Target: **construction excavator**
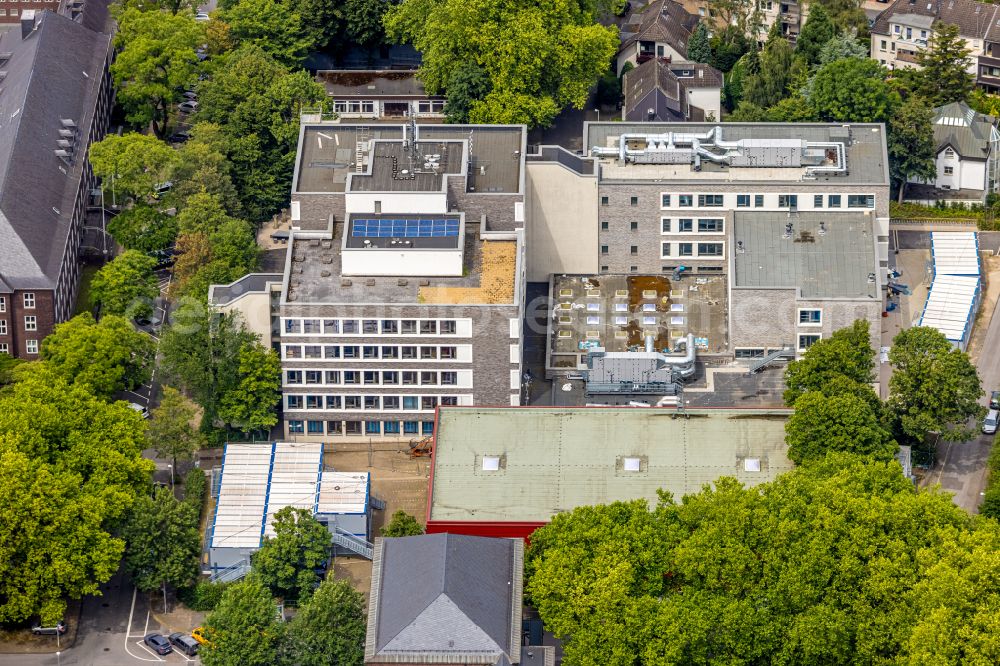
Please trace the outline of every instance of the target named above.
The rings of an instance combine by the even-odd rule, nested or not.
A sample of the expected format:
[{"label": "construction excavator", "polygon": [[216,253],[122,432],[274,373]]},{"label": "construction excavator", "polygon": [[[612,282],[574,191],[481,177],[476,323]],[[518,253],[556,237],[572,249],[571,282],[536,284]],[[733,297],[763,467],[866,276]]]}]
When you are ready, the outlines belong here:
[{"label": "construction excavator", "polygon": [[419,440],[411,439],[409,443],[409,457],[412,458],[428,457],[431,455],[433,446],[433,436],[428,436]]}]

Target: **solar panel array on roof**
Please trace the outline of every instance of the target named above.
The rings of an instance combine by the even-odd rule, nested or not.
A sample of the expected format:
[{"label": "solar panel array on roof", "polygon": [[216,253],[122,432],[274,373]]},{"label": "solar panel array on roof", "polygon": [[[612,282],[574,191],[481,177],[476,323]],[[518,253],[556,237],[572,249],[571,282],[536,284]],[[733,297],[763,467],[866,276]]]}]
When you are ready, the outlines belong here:
[{"label": "solar panel array on roof", "polygon": [[427,219],[367,219],[363,218],[354,220],[352,231],[352,237],[383,238],[452,237],[459,237],[459,220],[439,218]]}]

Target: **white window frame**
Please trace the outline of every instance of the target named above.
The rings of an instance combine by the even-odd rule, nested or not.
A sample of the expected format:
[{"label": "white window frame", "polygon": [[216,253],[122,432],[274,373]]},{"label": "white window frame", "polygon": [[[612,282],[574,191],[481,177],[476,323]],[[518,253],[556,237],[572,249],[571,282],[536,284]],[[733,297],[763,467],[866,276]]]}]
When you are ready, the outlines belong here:
[{"label": "white window frame", "polygon": [[24,318],[24,330],[30,332],[37,331],[37,317],[32,315],[26,315]]},{"label": "white window frame", "polygon": [[0,320],[0,335],[7,335],[8,333],[7,325],[7,321],[4,319],[5,320]]},{"label": "white window frame", "polygon": [[823,338],[821,332],[810,332],[808,333],[799,333],[797,336],[796,344],[798,352],[802,353],[806,352],[808,348],[802,347],[802,342],[803,338],[808,337],[814,337],[817,339],[811,344],[814,344]]},{"label": "white window frame", "polygon": [[[823,325],[822,308],[798,308],[797,313],[797,322],[799,326],[806,327],[819,327]],[[803,322],[802,317],[803,313],[807,313],[810,312],[815,312],[819,313],[819,320],[815,322]]]},{"label": "white window frame", "polygon": [[0,343],[0,353],[7,354],[9,355],[9,348],[8,343]]},{"label": "white window frame", "polygon": [[27,339],[26,342],[26,354],[38,354],[38,340],[34,339]]},{"label": "white window frame", "polygon": [[[710,241],[698,240],[694,242],[694,256],[700,258],[708,260],[726,260],[726,249],[724,241]],[[717,245],[722,249],[719,255],[712,254],[706,254],[704,255],[700,254],[698,245],[705,244]]]},{"label": "white window frame", "polygon": [[672,218],[663,217],[661,220],[661,235],[672,233],[673,226],[672,223]]},{"label": "white window frame", "polygon": [[32,292],[24,292],[22,301],[24,309],[35,309],[36,303],[35,294]]},{"label": "white window frame", "polygon": [[4,296],[0,296],[0,313],[5,313],[6,311],[6,297]]}]

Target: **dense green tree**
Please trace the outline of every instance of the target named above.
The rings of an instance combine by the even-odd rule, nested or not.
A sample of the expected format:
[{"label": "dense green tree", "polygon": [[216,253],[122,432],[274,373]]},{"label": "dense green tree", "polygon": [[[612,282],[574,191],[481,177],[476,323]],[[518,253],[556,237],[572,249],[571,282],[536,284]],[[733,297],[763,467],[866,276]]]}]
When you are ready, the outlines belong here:
[{"label": "dense green tree", "polygon": [[868,19],[859,0],[817,0],[809,6],[810,15],[816,6],[823,6],[838,32],[842,34],[856,34],[867,38],[868,32]]},{"label": "dense green tree", "polygon": [[872,406],[870,401],[851,393],[829,396],[817,390],[802,394],[795,402],[795,411],[786,425],[786,440],[789,446],[788,457],[798,463],[825,456],[828,451],[839,451],[869,456],[882,460],[889,460],[893,458],[898,447],[891,435],[880,423],[880,414]]},{"label": "dense green tree", "polygon": [[118,27],[114,43],[119,50],[110,70],[116,84],[116,99],[125,110],[129,121],[141,126],[151,126],[157,137],[164,138],[167,133],[168,112],[171,104],[178,101],[182,92],[196,81],[198,68],[196,49],[202,42],[202,29],[191,13],[184,12],[176,14],[160,11],[145,11],[132,7],[117,13]]},{"label": "dense green tree", "polygon": [[793,49],[786,39],[779,37],[768,41],[759,57],[760,72],[747,76],[743,84],[743,100],[763,108],[767,108],[776,104],[785,97],[791,79],[795,57]]},{"label": "dense green tree", "polygon": [[890,120],[888,138],[888,153],[892,180],[897,188],[898,200],[901,204],[904,199],[906,186],[909,179],[918,178],[929,181],[936,176],[936,144],[932,125],[934,113],[932,108],[922,99],[912,96],[897,109]]},{"label": "dense green tree", "polygon": [[156,260],[136,250],[128,250],[103,266],[93,277],[90,294],[93,304],[100,307],[102,316],[111,315],[120,315],[132,317],[151,314],[154,299],[160,294],[154,272]]},{"label": "dense green tree", "polygon": [[617,107],[620,103],[622,99],[622,83],[617,76],[611,71],[607,71],[598,79],[595,103],[599,107]]},{"label": "dense green tree", "polygon": [[966,425],[969,418],[981,416],[983,408],[977,403],[983,392],[976,369],[965,352],[958,350],[936,329],[920,326],[902,330],[895,338],[889,353],[889,360],[893,367],[893,373],[890,380],[888,405],[898,420],[900,433],[912,441],[922,442],[929,433],[939,433],[947,440],[957,441],[971,439],[977,430]]},{"label": "dense green tree", "polygon": [[216,59],[218,68],[211,78],[199,86],[199,121],[217,124],[225,137],[226,154],[232,165],[231,175],[246,214],[252,222],[265,219],[285,205],[290,187],[298,138],[299,118],[303,109],[317,104],[326,97],[324,89],[304,71],[291,71],[270,57],[256,45],[245,45]]},{"label": "dense green tree", "polygon": [[277,596],[290,600],[305,601],[311,594],[319,579],[314,570],[323,566],[329,557],[332,540],[329,530],[315,519],[309,511],[288,506],[275,513],[272,524],[275,536],[265,538],[260,548],[252,557],[252,567],[254,575]]},{"label": "dense green tree", "polygon": [[258,48],[278,62],[290,67],[299,65],[314,45],[303,24],[302,17],[287,4],[276,0],[239,0],[229,8],[221,11],[220,18],[228,25],[230,39],[237,44],[249,43]]},{"label": "dense green tree", "polygon": [[822,46],[818,58],[818,64],[825,65],[835,61],[847,58],[867,58],[869,54],[870,44],[860,42],[853,32],[835,36]]},{"label": "dense green tree", "polygon": [[766,121],[790,123],[801,122],[815,122],[818,118],[815,109],[807,99],[801,95],[795,95],[786,98],[766,110],[764,114]]},{"label": "dense green tree", "polygon": [[474,103],[483,99],[490,91],[490,80],[485,70],[474,62],[466,62],[455,68],[450,75],[446,88],[446,96],[445,113],[449,123],[469,123],[469,115]]},{"label": "dense green tree", "polygon": [[190,129],[190,138],[177,150],[178,158],[171,174],[173,185],[166,197],[176,208],[183,210],[192,195],[204,193],[215,196],[229,214],[236,215],[241,213],[239,198],[232,180],[232,167],[226,156],[228,139],[219,125],[205,122],[198,122]]},{"label": "dense green tree", "polygon": [[755,48],[755,40],[748,39],[745,32],[741,31],[734,25],[727,23],[725,27],[715,32],[710,41],[712,56],[710,64],[717,69],[725,73],[730,71],[743,56]]},{"label": "dense green tree", "polygon": [[171,488],[155,487],[152,496],[140,496],[132,507],[128,518],[123,527],[121,537],[126,540],[125,567],[136,587],[143,591],[150,592],[167,586],[178,587],[190,584],[198,578],[200,551],[199,513],[193,505],[176,499]]},{"label": "dense green tree", "polygon": [[180,232],[185,234],[196,233],[202,233],[209,235],[217,232],[236,218],[230,216],[223,205],[220,197],[206,192],[199,192],[186,199],[183,210],[177,215],[177,223]]},{"label": "dense green tree", "polygon": [[[993,521],[975,521],[940,492],[915,490],[896,462],[878,462],[843,453],[828,455],[768,483],[747,489],[725,478],[676,504],[668,495],[651,512],[643,501],[580,508],[560,514],[533,534],[526,558],[526,593],[548,629],[563,639],[564,664],[638,665],[672,663],[838,664],[843,663],[994,663],[1000,656],[1000,647],[994,638],[1000,579],[993,574],[1000,566],[994,549],[1000,541],[1000,527]],[[935,631],[943,616],[949,632]]]},{"label": "dense green tree", "polygon": [[382,537],[397,537],[414,536],[423,534],[424,530],[414,517],[405,511],[401,509],[395,512],[389,522],[380,529]]},{"label": "dense green tree", "polygon": [[404,0],[385,14],[386,33],[395,40],[412,43],[422,54],[421,79],[430,94],[440,93],[448,83],[454,71],[468,62],[474,62],[485,71],[492,85],[484,98],[473,101],[469,114],[472,123],[524,123],[534,126],[547,126],[563,107],[583,108],[591,88],[618,49],[618,28],[596,24],[596,10],[577,3],[548,4],[544,5],[492,0]]},{"label": "dense green tree", "polygon": [[149,12],[163,10],[168,11],[172,14],[177,14],[183,12],[189,12],[197,9],[198,3],[193,0],[120,0],[117,4],[117,11],[133,8],[143,12]]},{"label": "dense green tree", "polygon": [[688,42],[688,59],[693,62],[704,63],[710,63],[712,56],[709,32],[705,22],[699,22]]},{"label": "dense green tree", "polygon": [[973,89],[974,79],[968,70],[972,67],[971,52],[961,36],[957,25],[943,22],[936,22],[926,49],[918,49],[916,59],[921,68],[916,75],[918,86],[916,92],[932,107],[966,99]]},{"label": "dense green tree", "polygon": [[142,418],[124,403],[108,403],[91,395],[84,387],[69,384],[46,363],[26,363],[15,370],[16,381],[0,395],[0,571],[0,622],[20,622],[39,614],[43,623],[51,625],[64,615],[67,600],[100,593],[100,586],[117,571],[125,544],[110,533],[138,496],[147,492],[152,463],[141,456],[145,441]]},{"label": "dense green tree", "polygon": [[810,64],[818,63],[821,50],[836,34],[836,28],[822,4],[814,3],[810,8],[808,17],[796,41],[795,51],[800,55]]},{"label": "dense green tree", "polygon": [[0,388],[4,387],[12,383],[14,380],[16,368],[25,362],[20,359],[13,357],[6,353],[0,353]]},{"label": "dense green tree", "polygon": [[177,226],[174,218],[160,211],[157,207],[145,204],[135,204],[114,217],[107,223],[107,230],[118,243],[127,249],[148,253],[168,248],[175,240],[177,233]]},{"label": "dense green tree", "polygon": [[746,122],[753,123],[766,121],[767,110],[751,102],[745,100],[740,102],[733,112],[729,116],[727,120],[731,122]]},{"label": "dense green tree", "polygon": [[347,582],[327,579],[323,581],[290,622],[282,649],[281,663],[290,666],[326,666],[333,664],[340,666],[362,666],[364,659],[364,648],[366,632],[366,621],[364,611],[364,596],[352,589]]},{"label": "dense green tree", "polygon": [[852,326],[837,330],[830,337],[822,339],[811,345],[802,358],[790,363],[785,372],[786,389],[784,399],[786,405],[792,406],[803,393],[810,391],[822,391],[836,379],[842,377],[856,384],[869,385],[874,381],[874,351],[871,344],[869,323],[865,320],[856,320]]},{"label": "dense green tree", "polygon": [[259,344],[255,344],[241,348],[238,370],[238,384],[222,397],[218,414],[226,422],[233,427],[244,432],[250,432],[273,427],[278,421],[276,410],[281,398],[281,362],[276,352]]},{"label": "dense green tree", "polygon": [[203,438],[193,424],[197,411],[178,390],[170,386],[164,386],[160,403],[152,412],[152,417],[148,424],[147,432],[150,444],[156,450],[158,457],[171,459],[176,470],[177,458],[188,459],[204,444]]},{"label": "dense green tree", "polygon": [[285,627],[279,619],[277,609],[268,588],[252,575],[247,578],[226,588],[216,609],[208,615],[203,626],[208,640],[198,653],[204,666],[272,666],[276,663],[278,650],[283,638]]},{"label": "dense green tree", "polygon": [[387,0],[345,0],[343,10],[347,35],[353,42],[366,47],[376,46],[384,40],[383,18],[386,12],[394,3]]},{"label": "dense green tree", "polygon": [[344,21],[347,10],[339,0],[284,0],[291,10],[299,15],[304,32],[315,49],[321,50],[330,45],[337,46],[344,33]]},{"label": "dense green tree", "polygon": [[750,40],[755,40],[762,27],[762,17],[757,4],[754,0],[708,0],[709,13],[717,19],[717,25],[726,26],[716,34],[724,45],[730,46]]},{"label": "dense green tree", "polygon": [[133,389],[150,380],[156,346],[151,337],[134,329],[126,319],[112,315],[104,317],[97,323],[90,313],[84,313],[56,326],[54,332],[43,341],[41,355],[52,367],[55,372],[68,382],[85,387],[96,396],[109,399],[116,393],[125,389]]},{"label": "dense green tree", "polygon": [[898,103],[898,97],[887,84],[885,69],[874,60],[851,58],[832,62],[821,67],[811,83],[810,101],[816,109],[821,120],[832,122],[882,122],[888,120]]},{"label": "dense green tree", "polygon": [[176,247],[177,255],[173,269],[175,282],[171,285],[173,295],[192,297],[205,300],[210,284],[227,284],[255,270],[257,266],[259,251],[252,229],[245,221],[233,219],[223,223],[217,230],[211,233],[196,232],[179,235]]},{"label": "dense green tree", "polygon": [[132,132],[119,135],[113,133],[90,146],[88,157],[95,174],[102,179],[106,197],[110,195],[120,206],[126,198],[132,197],[142,203],[155,195],[155,187],[169,180],[169,175],[177,161],[177,153],[166,143],[150,135]]},{"label": "dense green tree", "polygon": [[216,314],[210,311],[202,301],[191,299],[181,301],[174,313],[170,324],[163,332],[160,343],[161,369],[167,382],[184,389],[205,409],[206,422],[211,423],[216,416],[219,398],[239,384],[240,350],[256,341],[254,335],[247,331],[235,314]]}]

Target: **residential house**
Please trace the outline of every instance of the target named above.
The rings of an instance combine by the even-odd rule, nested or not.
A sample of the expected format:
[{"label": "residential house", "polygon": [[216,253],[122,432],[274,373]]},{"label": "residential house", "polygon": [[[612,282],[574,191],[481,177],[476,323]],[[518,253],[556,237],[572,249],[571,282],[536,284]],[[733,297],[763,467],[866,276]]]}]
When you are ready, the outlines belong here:
[{"label": "residential house", "polygon": [[22,10],[19,25],[0,35],[0,66],[4,85],[0,97],[0,114],[5,119],[0,128],[0,352],[27,359],[38,359],[41,342],[56,324],[73,316],[80,275],[80,254],[88,204],[96,181],[86,158],[89,145],[104,136],[114,98],[108,67],[111,54],[111,36],[97,16],[103,7],[96,3],[92,11],[62,12]]},{"label": "residential house", "polygon": [[522,600],[524,543],[519,539],[489,538],[456,534],[434,534],[397,538],[383,538],[376,541],[373,563],[364,662],[369,665],[476,664],[507,666],[529,663],[550,666],[555,662],[552,647],[522,647]]},{"label": "residential house", "polygon": [[698,16],[690,13],[674,0],[655,0],[644,7],[633,11],[621,32],[622,42],[616,60],[617,71],[621,72],[626,61],[635,66],[655,58],[667,59],[671,62],[687,62],[688,41],[699,21]]},{"label": "residential house", "polygon": [[627,72],[623,78],[623,120],[633,122],[711,121],[721,119],[721,94],[723,83],[723,74],[709,65],[694,63],[672,63],[664,59],[654,58]]},{"label": "residential house", "polygon": [[936,108],[933,122],[934,138],[936,145],[936,175],[932,182],[927,183],[915,179],[907,186],[906,195],[907,200],[930,204],[940,201],[969,203],[974,202],[984,202],[988,194],[996,191],[1000,166],[1000,132],[997,128],[997,119],[977,112],[963,102],[956,102]]},{"label": "residential house", "polygon": [[414,70],[321,70],[316,73],[316,80],[323,85],[333,104],[333,109],[342,119],[379,121],[384,120],[397,122],[401,119],[416,118],[423,122],[444,118],[445,97],[438,95],[428,95]]}]

